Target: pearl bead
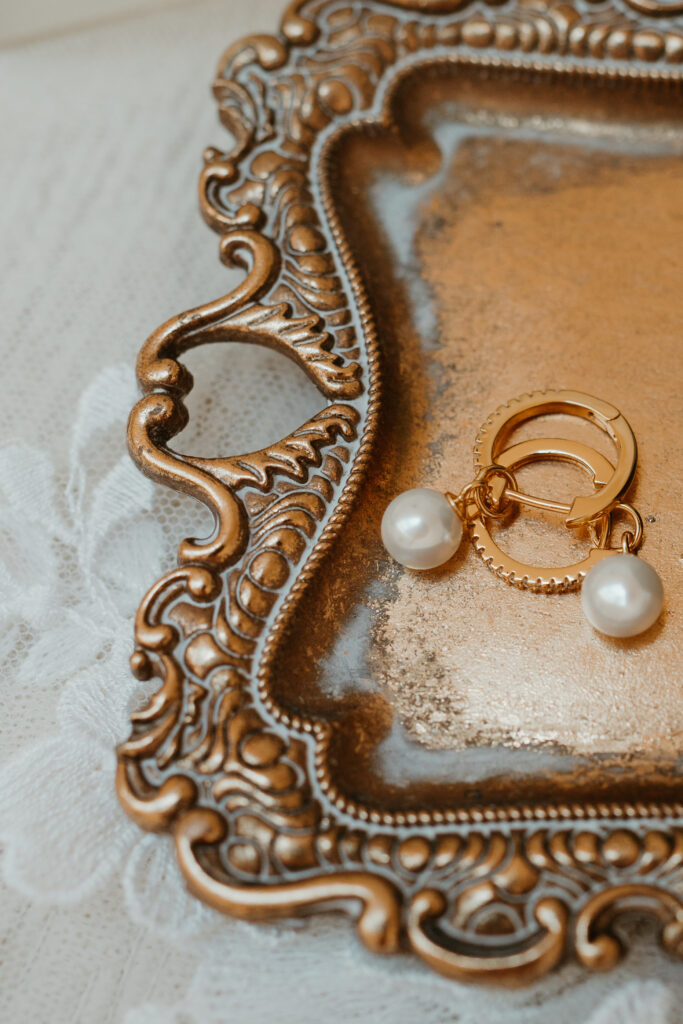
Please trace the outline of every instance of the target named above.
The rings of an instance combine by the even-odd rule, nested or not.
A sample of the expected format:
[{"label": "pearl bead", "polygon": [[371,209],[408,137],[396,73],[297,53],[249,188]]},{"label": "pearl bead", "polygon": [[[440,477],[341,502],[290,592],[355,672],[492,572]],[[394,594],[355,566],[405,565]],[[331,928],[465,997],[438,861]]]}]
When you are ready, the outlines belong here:
[{"label": "pearl bead", "polygon": [[654,568],[640,558],[630,554],[615,554],[601,560],[590,570],[583,581],[581,598],[584,614],[593,627],[604,634],[614,637],[629,637],[638,635],[648,629],[659,618],[663,605],[663,589],[661,580]]},{"label": "pearl bead", "polygon": [[463,530],[461,521],[444,495],[434,489],[416,488],[401,493],[389,504],[382,519],[381,532],[383,542],[390,555],[398,562],[411,569],[425,570],[435,568],[450,559],[455,552],[462,538]]}]

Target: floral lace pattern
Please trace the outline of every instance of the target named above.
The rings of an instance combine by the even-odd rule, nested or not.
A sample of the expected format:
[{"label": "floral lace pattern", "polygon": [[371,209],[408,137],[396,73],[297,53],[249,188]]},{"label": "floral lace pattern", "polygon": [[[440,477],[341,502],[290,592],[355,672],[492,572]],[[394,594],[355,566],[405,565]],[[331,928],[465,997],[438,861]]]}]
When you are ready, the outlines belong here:
[{"label": "floral lace pattern", "polygon": [[[92,430],[120,429],[135,394],[134,374],[126,366],[113,366],[102,372],[85,392],[78,409],[70,447],[70,472],[65,490],[60,496],[48,456],[19,440],[0,449],[0,474],[5,499],[0,514],[0,525],[4,538],[0,567],[4,584],[0,626],[7,648],[24,633],[32,637],[13,680],[16,689],[43,687],[58,692],[55,730],[43,740],[25,746],[0,772],[0,828],[6,849],[2,867],[8,884],[31,898],[65,903],[88,898],[114,869],[123,864],[131,913],[136,914],[138,865],[149,842],[118,808],[113,792],[114,746],[124,734],[136,684],[128,669],[132,617],[141,593],[163,560],[163,531],[152,515],[153,485],[138,473],[124,452],[100,481],[91,481],[81,459]],[[60,560],[76,562],[78,586],[70,588],[59,571]],[[182,922],[193,920],[196,900],[181,910]],[[157,852],[155,874],[164,874],[163,853]],[[167,843],[157,845],[168,856]]]}]

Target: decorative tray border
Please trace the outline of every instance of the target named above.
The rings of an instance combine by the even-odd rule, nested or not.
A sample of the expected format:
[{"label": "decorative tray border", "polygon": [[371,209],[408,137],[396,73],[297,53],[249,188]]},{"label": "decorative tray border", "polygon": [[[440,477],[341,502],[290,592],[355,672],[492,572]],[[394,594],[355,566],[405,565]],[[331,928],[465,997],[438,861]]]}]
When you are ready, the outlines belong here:
[{"label": "decorative tray border", "polygon": [[[610,922],[622,910],[641,910],[660,918],[662,944],[672,953],[683,954],[683,806],[679,803],[585,803],[448,808],[394,813],[352,801],[335,785],[326,760],[335,725],[285,712],[271,696],[273,661],[299,598],[344,524],[372,456],[380,403],[377,339],[365,290],[332,202],[329,184],[333,143],[350,124],[391,124],[390,93],[419,64],[447,62],[558,75],[683,81],[683,32],[674,21],[683,4],[652,1],[472,4],[450,0],[344,3],[337,0],[297,0],[285,13],[278,36],[256,35],[227,49],[213,84],[222,120],[236,140],[230,153],[207,149],[200,182],[201,212],[220,237],[221,260],[247,268],[246,279],[228,295],[168,320],[142,346],[137,372],[144,395],[130,415],[130,454],[145,473],[206,503],[217,525],[209,541],[182,540],[178,567],[153,585],[138,610],[133,670],[140,679],[160,678],[160,688],[132,718],[132,735],[120,746],[117,788],[123,807],[143,828],[173,832],[180,865],[192,892],[219,909],[251,919],[343,908],[357,915],[359,936],[376,953],[409,948],[434,968],[457,979],[515,984],[530,983],[562,960],[569,945],[586,968],[609,969],[621,953]],[[183,399],[193,385],[181,355],[199,344],[230,339],[276,347],[301,365],[330,403],[283,441],[240,457],[198,458],[174,452],[167,443],[188,421]]]}]

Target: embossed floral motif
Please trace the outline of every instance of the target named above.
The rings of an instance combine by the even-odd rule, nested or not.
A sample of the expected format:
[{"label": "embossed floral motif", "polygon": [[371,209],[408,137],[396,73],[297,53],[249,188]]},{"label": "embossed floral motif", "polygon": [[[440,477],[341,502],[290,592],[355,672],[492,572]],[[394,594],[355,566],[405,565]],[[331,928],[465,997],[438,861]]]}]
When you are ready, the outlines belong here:
[{"label": "embossed floral motif", "polygon": [[[236,140],[230,153],[208,150],[201,185],[203,215],[221,235],[221,259],[249,267],[244,284],[216,301],[173,317],[146,341],[137,363],[144,396],[131,414],[129,440],[132,455],[148,475],[200,498],[214,513],[217,528],[209,542],[181,541],[178,566],[148,591],[138,610],[133,670],[141,680],[160,679],[157,690],[132,717],[132,733],[119,748],[118,794],[132,818],[145,828],[173,830],[179,862],[190,889],[219,909],[245,916],[280,915],[332,903],[359,906],[357,932],[373,951],[395,951],[404,940],[433,968],[455,978],[520,984],[536,978],[561,962],[568,936],[585,967],[613,967],[622,948],[609,932],[611,917],[625,907],[656,907],[665,947],[677,954],[683,941],[683,907],[678,880],[681,835],[673,820],[683,814],[680,804],[588,804],[428,809],[403,813],[362,805],[340,792],[329,765],[333,724],[290,713],[271,697],[273,661],[300,594],[345,521],[368,463],[378,425],[377,337],[364,287],[335,211],[330,186],[332,140],[357,113],[385,126],[389,120],[380,89],[429,52],[498,67],[501,53],[535,54],[530,67],[541,72],[546,54],[561,57],[568,72],[587,58],[676,63],[683,54],[678,33],[644,26],[617,6],[599,13],[552,3],[475,12],[456,0],[418,9],[414,3],[347,5],[305,0],[288,8],[280,37],[259,36],[228,48],[214,85],[222,119]],[[232,460],[181,457],[167,444],[187,420],[183,398],[194,384],[180,358],[189,347],[227,339],[263,344],[285,351],[335,403],[271,449]]]},{"label": "embossed floral motif", "polygon": [[[132,714],[132,733],[119,748],[118,790],[129,815],[145,828],[172,830],[181,867],[192,891],[221,910],[246,917],[284,914],[345,903],[358,910],[358,934],[376,952],[397,951],[402,941],[436,970],[458,979],[522,984],[560,963],[569,939],[584,966],[612,968],[622,949],[610,930],[611,918],[622,909],[653,909],[662,922],[662,944],[676,955],[683,945],[683,904],[680,893],[681,804],[649,802],[465,807],[393,812],[352,800],[337,788],[328,761],[333,724],[289,712],[271,696],[274,656],[301,593],[346,519],[370,458],[379,411],[377,336],[365,290],[331,198],[332,142],[360,113],[374,124],[390,124],[384,97],[392,85],[427,54],[497,68],[508,59],[538,72],[575,71],[589,61],[606,62],[590,71],[632,78],[634,60],[644,80],[648,64],[676,65],[683,60],[683,36],[614,5],[599,12],[552,2],[472,10],[461,0],[346,5],[320,0],[296,0],[285,13],[280,36],[255,36],[227,50],[214,85],[221,116],[236,140],[230,153],[208,150],[200,185],[204,217],[221,236],[221,259],[248,268],[244,283],[222,298],[168,320],[144,344],[137,367],[144,395],[131,414],[128,443],[141,469],[161,482],[195,495],[213,511],[217,528],[208,542],[181,541],[178,567],[149,590],[138,611],[133,669],[141,680],[161,680],[145,705]],[[334,403],[270,450],[228,460],[181,456],[167,445],[188,419],[183,398],[193,385],[181,356],[199,344],[233,339],[274,347],[290,356]]]}]

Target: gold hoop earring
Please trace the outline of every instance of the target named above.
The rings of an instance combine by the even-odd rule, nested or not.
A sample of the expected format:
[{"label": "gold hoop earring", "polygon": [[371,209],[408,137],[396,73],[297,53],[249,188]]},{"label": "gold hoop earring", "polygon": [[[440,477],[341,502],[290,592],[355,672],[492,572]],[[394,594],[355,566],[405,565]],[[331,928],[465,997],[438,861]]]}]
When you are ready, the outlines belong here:
[{"label": "gold hoop earring", "polygon": [[[382,519],[381,536],[390,556],[414,571],[432,569],[451,559],[467,528],[474,546],[489,569],[509,584],[537,592],[553,593],[582,588],[582,608],[592,627],[612,637],[632,637],[648,629],[660,615],[663,605],[662,581],[653,567],[635,555],[643,538],[643,523],[636,509],[622,501],[633,480],[637,459],[637,445],[632,429],[618,409],[608,403],[577,391],[558,390],[532,393],[510,401],[489,417],[480,429],[474,447],[474,478],[456,494],[418,487],[399,494],[387,508]],[[561,568],[528,565],[511,557],[495,542],[488,523],[506,517],[515,506],[527,506],[561,514],[568,528],[588,527],[593,540],[585,559]],[[575,464],[590,473],[595,493],[575,496],[570,505],[520,492],[513,472],[529,463],[554,459]],[[617,450],[616,466],[588,445],[566,439],[544,437],[504,446],[514,428],[532,418],[557,413],[574,415],[594,422],[610,436]],[[632,529],[624,530],[618,548],[610,547],[614,514],[626,514],[632,519]]]}]

